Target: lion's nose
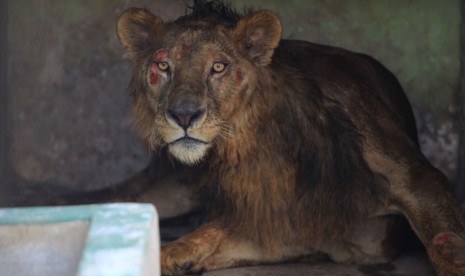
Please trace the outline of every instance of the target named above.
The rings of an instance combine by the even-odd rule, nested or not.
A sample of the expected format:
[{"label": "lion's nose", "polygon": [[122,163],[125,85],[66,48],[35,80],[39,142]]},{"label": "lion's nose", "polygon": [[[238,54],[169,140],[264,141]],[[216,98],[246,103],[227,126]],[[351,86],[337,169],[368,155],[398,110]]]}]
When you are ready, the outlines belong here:
[{"label": "lion's nose", "polygon": [[190,101],[182,101],[168,109],[167,115],[173,120],[180,126],[185,129],[189,127],[194,123],[198,121],[203,117],[205,113],[205,109],[201,108],[197,104]]}]

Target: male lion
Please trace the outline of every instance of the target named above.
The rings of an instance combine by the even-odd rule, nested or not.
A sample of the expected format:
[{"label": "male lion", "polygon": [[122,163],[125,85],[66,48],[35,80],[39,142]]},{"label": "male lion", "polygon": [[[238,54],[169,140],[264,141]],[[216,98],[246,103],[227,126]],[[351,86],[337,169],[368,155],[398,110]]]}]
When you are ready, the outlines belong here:
[{"label": "male lion", "polygon": [[[188,202],[182,213],[199,202],[208,209],[208,218],[200,228],[163,248],[161,258],[163,275],[177,275],[244,265],[279,262],[298,257],[324,254],[336,262],[353,263],[376,263],[389,261],[398,253],[403,232],[401,215],[405,216],[424,245],[435,268],[442,275],[465,275],[465,224],[457,203],[450,191],[447,178],[429,163],[419,150],[415,123],[409,103],[398,81],[387,69],[369,56],[302,41],[282,40],[280,19],[273,13],[265,10],[252,11],[242,16],[220,1],[194,1],[191,13],[167,23],[145,9],[132,8],[122,13],[117,25],[119,38],[133,62],[134,68],[131,84],[135,123],[145,144],[155,152],[151,166],[131,180],[132,184],[124,188],[133,195],[143,192],[149,182],[157,182],[151,195],[155,197],[172,185],[183,188]],[[165,200],[153,199],[164,217]],[[180,200],[171,204],[185,204]],[[192,186],[187,190],[185,182]]]}]

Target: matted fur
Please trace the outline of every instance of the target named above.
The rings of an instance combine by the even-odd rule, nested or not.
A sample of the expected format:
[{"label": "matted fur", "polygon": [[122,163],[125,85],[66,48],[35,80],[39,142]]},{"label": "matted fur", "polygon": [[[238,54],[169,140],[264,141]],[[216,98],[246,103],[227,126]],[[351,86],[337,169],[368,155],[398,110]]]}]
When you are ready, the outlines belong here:
[{"label": "matted fur", "polygon": [[[460,258],[452,261],[430,241],[457,240],[456,250],[461,250],[465,226],[457,205],[447,187],[447,179],[429,164],[419,150],[414,118],[408,101],[399,83],[387,69],[370,57],[340,49],[301,41],[281,40],[282,28],[278,17],[270,11],[249,11],[243,16],[221,2],[196,0],[192,12],[172,22],[165,23],[146,9],[132,8],[123,13],[118,22],[119,38],[134,63],[131,90],[135,124],[145,145],[163,160],[172,159],[172,164],[194,166],[192,181],[199,194],[204,194],[209,215],[207,223],[193,233],[166,247],[162,253],[163,273],[174,274],[265,262],[274,262],[323,251],[336,261],[377,261],[392,258],[399,249],[384,243],[395,240],[398,218],[384,215],[404,214],[427,248],[439,271],[462,271]],[[373,235],[379,240],[373,248],[370,233],[363,233],[365,224],[382,231]],[[417,177],[420,170],[429,179]]]}]

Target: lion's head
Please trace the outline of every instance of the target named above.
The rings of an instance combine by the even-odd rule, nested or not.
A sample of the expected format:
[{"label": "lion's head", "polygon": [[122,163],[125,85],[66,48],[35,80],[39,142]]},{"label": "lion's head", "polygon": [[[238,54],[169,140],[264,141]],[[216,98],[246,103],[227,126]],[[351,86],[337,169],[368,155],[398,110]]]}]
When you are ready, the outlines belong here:
[{"label": "lion's head", "polygon": [[274,50],[279,44],[282,29],[278,17],[269,11],[256,11],[242,17],[238,15],[228,7],[211,2],[203,4],[201,10],[194,9],[191,13],[172,22],[165,23],[147,10],[138,8],[129,9],[121,15],[117,25],[119,38],[134,63],[134,71],[132,84],[135,124],[139,129],[143,139],[152,149],[162,146],[167,146],[170,153],[183,163],[193,164],[201,160],[212,146],[232,132],[231,127],[228,123],[248,101],[255,88],[257,80],[257,70],[261,70],[269,64]]}]

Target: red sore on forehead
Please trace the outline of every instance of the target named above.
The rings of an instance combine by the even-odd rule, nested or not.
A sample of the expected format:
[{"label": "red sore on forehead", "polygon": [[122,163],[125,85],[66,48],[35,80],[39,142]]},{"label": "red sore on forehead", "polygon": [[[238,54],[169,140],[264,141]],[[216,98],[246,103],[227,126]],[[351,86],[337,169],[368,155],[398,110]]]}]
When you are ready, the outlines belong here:
[{"label": "red sore on forehead", "polygon": [[166,50],[161,50],[157,52],[156,52],[154,56],[154,60],[162,60],[167,58],[168,57],[168,53],[170,53]]},{"label": "red sore on forehead", "polygon": [[182,55],[184,55],[188,52],[191,47],[192,46],[188,45],[183,44],[181,47],[181,51]]},{"label": "red sore on forehead", "polygon": [[187,54],[191,47],[191,45],[186,45],[185,44],[181,45],[178,49],[177,47],[176,59],[180,60],[181,59]]}]

